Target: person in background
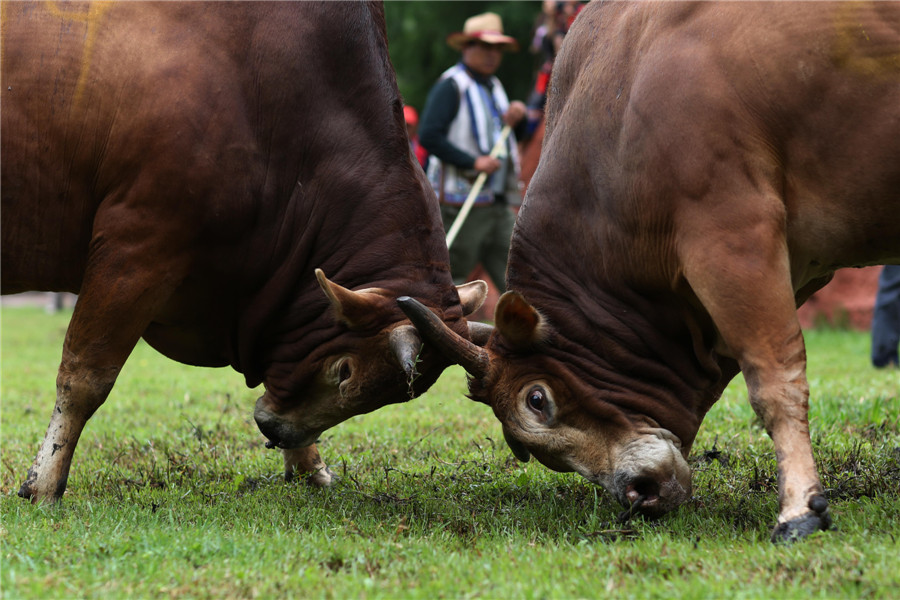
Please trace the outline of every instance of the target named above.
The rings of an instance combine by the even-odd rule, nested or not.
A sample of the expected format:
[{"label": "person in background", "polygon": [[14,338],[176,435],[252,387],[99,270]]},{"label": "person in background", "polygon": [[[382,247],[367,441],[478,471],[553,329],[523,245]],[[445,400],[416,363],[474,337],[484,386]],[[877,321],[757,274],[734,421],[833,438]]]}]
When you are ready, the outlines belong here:
[{"label": "person in background", "polygon": [[419,117],[417,112],[413,106],[405,105],[403,108],[404,116],[406,124],[410,147],[419,163],[422,168],[426,168],[428,159],[428,153],[419,141],[418,130]]},{"label": "person in background", "polygon": [[505,89],[495,74],[501,63],[503,52],[519,50],[515,38],[504,35],[501,18],[493,13],[483,13],[467,19],[462,31],[448,35],[447,44],[461,52],[461,61],[444,72],[429,93],[420,121],[419,134],[421,143],[431,155],[427,172],[440,201],[445,232],[450,230],[479,173],[483,172],[489,176],[450,249],[451,274],[457,284],[464,283],[480,261],[497,288],[505,291],[505,272],[514,217],[511,207],[521,204],[518,172],[519,168],[515,132],[506,141],[505,156],[498,158],[489,156],[505,125],[523,128],[526,109],[522,101],[509,101]]},{"label": "person in background", "polygon": [[871,356],[872,363],[876,368],[895,367],[900,366],[900,316],[900,265],[886,265],[880,274],[871,327],[871,335],[872,339]]},{"label": "person in background", "polygon": [[583,6],[583,2],[568,0],[564,1],[544,0],[542,7],[541,22],[536,28],[532,46],[532,52],[543,55],[543,61],[535,78],[535,84],[526,102],[527,114],[526,139],[531,137],[542,123],[553,65],[562,43],[563,39]]}]

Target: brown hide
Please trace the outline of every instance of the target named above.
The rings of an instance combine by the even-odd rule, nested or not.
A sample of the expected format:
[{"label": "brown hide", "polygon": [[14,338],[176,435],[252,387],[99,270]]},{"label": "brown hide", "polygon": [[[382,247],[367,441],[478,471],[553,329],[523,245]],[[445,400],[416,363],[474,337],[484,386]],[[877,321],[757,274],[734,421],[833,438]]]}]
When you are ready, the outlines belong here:
[{"label": "brown hide", "polygon": [[[900,3],[887,3],[613,2],[588,4],[570,30],[554,68],[542,155],[513,233],[507,284],[541,314],[544,343],[532,348],[517,342],[529,325],[497,311],[498,330],[486,347],[492,359],[488,375],[472,383],[474,397],[490,403],[509,434],[549,466],[576,470],[609,488],[626,504],[658,495],[682,463],[657,444],[642,454],[627,450],[639,442],[674,435],[670,449],[686,456],[704,415],[737,370],[744,370],[751,401],[773,439],[778,457],[781,511],[775,539],[802,536],[828,526],[829,516],[812,459],[806,416],[808,391],[803,340],[795,309],[838,268],[900,262]],[[688,486],[675,499],[686,499]]]},{"label": "brown hide", "polygon": [[[192,365],[234,367],[253,386],[264,383],[267,391],[257,406],[257,420],[276,446],[309,445],[322,430],[347,418],[421,393],[438,377],[446,361],[425,349],[413,384],[388,349],[390,333],[404,318],[393,299],[401,294],[419,298],[462,335],[467,335],[460,301],[449,274],[448,255],[436,200],[409,152],[399,93],[389,58],[381,3],[247,2],[2,3],[2,291],[63,290],[80,294],[67,335],[58,380],[59,396],[50,429],[21,493],[38,501],[61,496],[71,456],[84,423],[105,398],[133,346],[141,336],[164,355]],[[286,454],[286,470],[322,463],[313,449]],[[317,267],[340,287],[316,282]],[[358,297],[341,290],[370,290]]]}]

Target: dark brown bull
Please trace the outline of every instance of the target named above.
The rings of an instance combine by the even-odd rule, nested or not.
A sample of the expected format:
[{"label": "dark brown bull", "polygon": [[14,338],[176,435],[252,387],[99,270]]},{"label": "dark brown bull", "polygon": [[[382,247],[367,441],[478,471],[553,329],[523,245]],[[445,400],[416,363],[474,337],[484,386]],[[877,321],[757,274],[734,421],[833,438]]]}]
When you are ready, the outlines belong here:
[{"label": "dark brown bull", "polygon": [[412,300],[401,302],[419,327],[468,369],[472,396],[492,406],[516,455],[526,460],[529,452],[552,469],[577,472],[610,490],[621,503],[653,515],[667,512],[691,496],[688,455],[704,415],[738,371],[744,373],[751,403],[775,443],[781,508],[773,540],[793,539],[829,527],[830,517],[812,455],[807,421],[808,391],[804,342],[795,309],[842,267],[900,262],[900,3],[626,3],[589,4],[571,29],[554,69],[544,148],[514,233],[507,276],[510,290],[497,304],[495,332],[483,350],[447,332]]},{"label": "dark brown bull", "polygon": [[387,50],[383,7],[376,3],[241,2],[4,3],[2,7],[2,292],[38,289],[74,291],[80,295],[66,336],[57,382],[57,400],[48,431],[19,494],[34,501],[58,499],[63,494],[75,446],[86,422],[107,397],[124,362],[140,337],[166,356],[188,364],[213,367],[232,365],[251,386],[266,385],[255,411],[256,422],[273,445],[284,449],[286,475],[305,470],[322,486],[331,479],[313,444],[322,431],[346,419],[424,392],[447,364],[444,358],[426,350],[417,358],[421,344],[394,301],[399,294],[412,294],[438,312],[453,331],[468,336],[464,313],[476,307],[485,292],[483,284],[453,288],[440,217],[429,186],[409,153],[399,94]]}]

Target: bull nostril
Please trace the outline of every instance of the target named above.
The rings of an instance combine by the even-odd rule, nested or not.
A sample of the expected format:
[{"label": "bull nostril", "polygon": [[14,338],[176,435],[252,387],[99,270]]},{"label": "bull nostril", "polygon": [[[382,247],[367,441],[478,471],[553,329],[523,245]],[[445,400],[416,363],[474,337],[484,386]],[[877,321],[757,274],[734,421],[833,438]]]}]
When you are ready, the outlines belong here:
[{"label": "bull nostril", "polygon": [[660,492],[660,485],[654,480],[647,477],[639,477],[629,484],[626,489],[626,498],[632,506],[641,499],[641,504],[654,504],[659,500]]},{"label": "bull nostril", "polygon": [[619,514],[617,518],[619,522],[626,523],[634,515],[639,512],[643,512],[651,514],[658,508],[660,487],[656,481],[648,477],[639,477],[628,483],[625,489],[625,498],[628,504],[625,511]]}]

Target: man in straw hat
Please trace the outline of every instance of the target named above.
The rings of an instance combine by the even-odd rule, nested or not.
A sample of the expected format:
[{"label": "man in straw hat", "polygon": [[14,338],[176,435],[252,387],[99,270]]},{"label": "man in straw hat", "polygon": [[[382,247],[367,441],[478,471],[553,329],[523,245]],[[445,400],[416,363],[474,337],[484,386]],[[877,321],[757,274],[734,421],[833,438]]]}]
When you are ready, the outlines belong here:
[{"label": "man in straw hat", "polygon": [[510,134],[498,159],[489,155],[500,138],[504,126],[525,126],[526,106],[520,101],[510,102],[501,83],[494,75],[500,65],[504,51],[519,49],[516,40],[504,34],[501,18],[492,12],[468,18],[462,31],[448,35],[447,44],[461,52],[461,61],[443,73],[429,94],[419,124],[420,142],[431,155],[427,172],[440,200],[445,231],[450,230],[479,173],[485,173],[489,176],[478,193],[471,211],[450,247],[450,261],[452,277],[456,283],[463,283],[480,261],[493,281],[502,292],[505,288],[505,272],[514,218],[511,207],[521,203],[515,134]]}]

